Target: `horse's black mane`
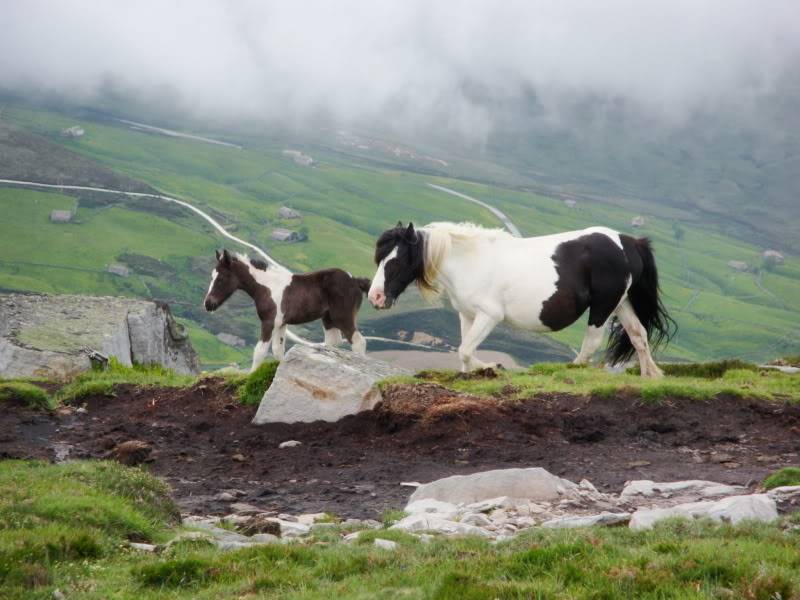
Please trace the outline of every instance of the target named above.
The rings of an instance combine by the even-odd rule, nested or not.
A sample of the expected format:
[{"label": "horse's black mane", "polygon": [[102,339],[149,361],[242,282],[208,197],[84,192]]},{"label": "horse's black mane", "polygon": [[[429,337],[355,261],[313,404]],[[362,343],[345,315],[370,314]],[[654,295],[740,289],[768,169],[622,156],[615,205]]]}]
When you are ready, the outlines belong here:
[{"label": "horse's black mane", "polygon": [[264,271],[266,271],[268,267],[268,264],[264,261],[260,259],[258,259],[250,258],[249,261],[252,266],[257,269]]}]

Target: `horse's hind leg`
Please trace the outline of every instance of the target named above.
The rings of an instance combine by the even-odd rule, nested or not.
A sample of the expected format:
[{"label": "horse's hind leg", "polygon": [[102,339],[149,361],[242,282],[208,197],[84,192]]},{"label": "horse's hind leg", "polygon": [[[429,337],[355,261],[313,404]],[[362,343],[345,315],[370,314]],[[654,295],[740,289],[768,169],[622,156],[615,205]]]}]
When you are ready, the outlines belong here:
[{"label": "horse's hind leg", "polygon": [[343,339],[341,330],[334,326],[329,313],[325,313],[322,317],[324,332],[324,345],[331,347],[336,347],[342,343]]},{"label": "horse's hind leg", "polygon": [[647,336],[647,332],[639,320],[629,300],[625,298],[616,310],[616,315],[629,337],[633,346],[637,353],[640,365],[640,372],[643,377],[658,378],[662,377],[663,373],[653,360],[650,350]]}]

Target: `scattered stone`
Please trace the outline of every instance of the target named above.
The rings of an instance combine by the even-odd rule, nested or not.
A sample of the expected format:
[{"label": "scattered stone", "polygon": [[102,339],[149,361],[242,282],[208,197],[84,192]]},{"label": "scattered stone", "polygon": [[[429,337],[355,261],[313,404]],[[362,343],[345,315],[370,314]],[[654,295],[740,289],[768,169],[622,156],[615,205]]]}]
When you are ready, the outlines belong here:
[{"label": "scattered stone", "polygon": [[237,502],[230,505],[231,510],[238,515],[255,515],[263,512],[263,510],[257,507],[247,503]]},{"label": "scattered stone", "polygon": [[303,536],[309,534],[311,530],[310,526],[299,523],[288,521],[273,517],[267,518],[279,524],[281,536],[283,538],[294,538]]},{"label": "scattered stone", "polygon": [[634,461],[627,463],[627,467],[632,468],[642,467],[651,465],[651,462],[647,460],[636,460],[638,461]]},{"label": "scattered stone", "polygon": [[375,538],[373,544],[377,547],[385,550],[394,551],[396,550],[398,546],[397,542],[380,538]]},{"label": "scattered stone", "polygon": [[55,589],[52,594],[53,599],[56,600],[66,600],[66,597],[63,592],[60,591],[60,589]]},{"label": "scattered stone", "polygon": [[579,489],[582,490],[594,493],[598,493],[598,491],[594,485],[587,479],[582,479],[579,484]]},{"label": "scattered stone", "polygon": [[279,449],[291,448],[296,447],[302,445],[302,442],[295,440],[289,440],[279,444]]},{"label": "scattered stone", "polygon": [[134,549],[146,552],[156,552],[156,546],[151,544],[131,542],[130,541],[129,546]]},{"label": "scattered stone", "polygon": [[402,482],[401,481],[400,486],[417,488],[421,486],[422,484],[418,482]]},{"label": "scattered stone", "polygon": [[651,527],[659,521],[673,517],[681,517],[693,519],[702,518],[708,518],[718,521],[735,524],[743,520],[753,520],[769,522],[779,518],[775,501],[766,494],[753,494],[727,497],[720,500],[683,504],[667,508],[643,509],[637,510],[631,518],[629,526],[633,529],[646,529]]},{"label": "scattered stone", "polygon": [[153,449],[148,443],[140,440],[128,440],[117,445],[112,452],[113,457],[119,462],[128,466],[133,466],[141,464],[149,460]]},{"label": "scattered stone", "polygon": [[516,468],[487,471],[465,476],[458,475],[445,478],[421,486],[411,495],[411,501],[429,498],[454,503],[464,503],[468,504],[503,496],[533,500],[554,500],[577,488],[575,483],[558,477],[539,467],[532,468]]},{"label": "scattered stone", "polygon": [[225,491],[223,491],[214,496],[214,499],[219,501],[226,502],[232,502],[236,500],[236,496],[232,493]]},{"label": "scattered stone", "polygon": [[452,503],[431,499],[423,499],[409,502],[405,508],[405,512],[410,514],[429,513],[434,513],[444,519],[453,519],[458,515],[459,511],[458,507]]},{"label": "scattered stone", "polygon": [[308,514],[304,514],[300,515],[296,518],[296,522],[307,525],[311,525],[321,520],[329,518],[328,517],[327,513],[312,513]]},{"label": "scattered stone", "polygon": [[745,493],[747,488],[702,480],[689,480],[673,482],[661,482],[657,483],[650,480],[637,480],[627,484],[620,494],[620,499],[624,501],[631,500],[638,496],[650,497],[657,496],[668,498],[675,495],[699,498],[708,498],[734,495]]},{"label": "scattered stone", "polygon": [[247,520],[237,526],[237,530],[242,534],[250,536],[262,533],[276,536],[280,536],[281,532],[280,524],[261,514],[247,518]]},{"label": "scattered stone", "polygon": [[276,543],[280,543],[280,538],[274,534],[266,533],[257,533],[250,536],[251,541],[261,544]]},{"label": "scattered stone", "polygon": [[555,518],[542,523],[542,526],[548,528],[569,528],[586,527],[598,525],[610,526],[629,522],[631,518],[630,513],[614,513],[604,512],[596,515],[578,516],[568,516]]},{"label": "scattered stone", "polygon": [[253,421],[253,424],[309,422],[320,420],[334,422],[348,415],[371,409],[382,398],[376,383],[388,377],[408,373],[382,361],[343,350],[298,344],[288,351],[278,367],[274,380],[262,399]]},{"label": "scattered stone", "polygon": [[474,535],[482,537],[491,537],[491,533],[482,528],[471,525],[456,522],[444,519],[437,515],[428,513],[412,514],[389,528],[412,532],[423,532],[427,531],[439,533],[446,535]]},{"label": "scattered stone", "polygon": [[711,454],[710,459],[711,462],[720,463],[724,463],[733,461],[735,457],[733,455],[725,453],[717,453],[715,452]]},{"label": "scattered stone", "polygon": [[470,525],[474,525],[480,527],[486,527],[492,525],[492,521],[482,513],[466,513],[461,517],[460,522]]},{"label": "scattered stone", "polygon": [[346,535],[343,538],[344,543],[350,544],[351,543],[355,542],[362,533],[363,531],[359,530],[361,531],[356,531]]},{"label": "scattered stone", "polygon": [[242,454],[240,453],[236,453],[231,456],[231,459],[238,462],[244,462],[246,461],[246,457]]},{"label": "scattered stone", "polygon": [[527,504],[527,501],[521,500],[515,500],[506,496],[500,496],[502,497],[493,498],[469,504],[467,508],[475,512],[489,512],[498,508],[510,508],[519,506],[523,504]]},{"label": "scattered stone", "polygon": [[76,414],[81,414],[81,415],[85,414],[89,413],[88,412],[87,408],[83,407],[79,407],[75,410]]}]

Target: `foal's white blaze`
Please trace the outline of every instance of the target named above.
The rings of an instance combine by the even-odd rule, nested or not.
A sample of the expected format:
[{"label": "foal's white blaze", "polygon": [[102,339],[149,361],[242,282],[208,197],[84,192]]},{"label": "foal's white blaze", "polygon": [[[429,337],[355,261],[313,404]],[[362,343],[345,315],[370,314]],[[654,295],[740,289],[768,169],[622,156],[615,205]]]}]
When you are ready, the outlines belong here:
[{"label": "foal's white blaze", "polygon": [[215,268],[212,272],[212,276],[211,280],[206,297],[210,294],[214,286],[214,284],[218,276],[218,272]]},{"label": "foal's white blaze", "polygon": [[396,246],[379,264],[375,275],[372,281],[368,296],[369,301],[377,308],[381,308],[385,303],[385,292],[384,288],[385,282],[385,267],[388,262],[396,257],[399,251]]}]

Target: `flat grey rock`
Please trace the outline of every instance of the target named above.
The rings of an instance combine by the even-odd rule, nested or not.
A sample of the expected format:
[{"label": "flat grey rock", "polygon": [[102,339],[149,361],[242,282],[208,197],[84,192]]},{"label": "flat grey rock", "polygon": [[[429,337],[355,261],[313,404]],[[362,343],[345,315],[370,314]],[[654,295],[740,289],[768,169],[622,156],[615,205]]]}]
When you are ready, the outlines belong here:
[{"label": "flat grey rock", "polygon": [[616,525],[629,522],[631,518],[630,513],[613,513],[605,512],[596,515],[578,516],[568,516],[555,518],[542,523],[542,526],[546,528],[572,528],[596,526],[605,526]]},{"label": "flat grey rock", "polygon": [[578,486],[573,482],[558,477],[539,467],[517,468],[487,471],[464,476],[450,476],[418,487],[410,498],[410,502],[425,499],[433,499],[458,504],[471,504],[504,496],[512,498],[540,501],[550,501],[559,499],[569,492],[576,490]]},{"label": "flat grey rock", "polygon": [[492,537],[491,533],[485,529],[469,524],[452,521],[431,513],[418,513],[404,518],[389,528],[399,530],[410,532],[433,532],[451,536],[462,535],[471,535],[483,537]]},{"label": "flat grey rock", "polygon": [[695,498],[709,498],[735,495],[745,493],[748,489],[744,487],[702,480],[687,480],[671,482],[655,482],[651,480],[636,480],[627,484],[620,494],[621,500],[629,500],[639,497],[663,497],[667,498],[677,496]]},{"label": "flat grey rock", "polygon": [[727,497],[720,500],[689,503],[666,508],[644,509],[637,510],[631,518],[629,525],[631,529],[648,529],[662,520],[674,517],[680,517],[688,519],[708,518],[717,521],[735,524],[744,520],[753,520],[765,522],[769,522],[779,518],[775,501],[766,494],[753,494]]},{"label": "flat grey rock", "polygon": [[348,351],[318,346],[313,347],[297,344],[288,351],[278,367],[273,382],[263,397],[253,420],[253,424],[311,422],[319,420],[334,422],[346,416],[371,409],[382,398],[375,383],[385,378],[409,373],[383,361],[361,356]]},{"label": "flat grey rock", "polygon": [[122,365],[141,364],[158,364],[182,374],[194,374],[199,372],[197,356],[182,328],[175,322],[167,305],[150,301],[127,298],[67,295],[9,294],[0,296],[0,376],[9,378],[34,376],[51,377],[66,377],[91,368],[91,362],[84,349],[95,351],[107,357],[115,357]]}]

